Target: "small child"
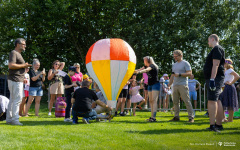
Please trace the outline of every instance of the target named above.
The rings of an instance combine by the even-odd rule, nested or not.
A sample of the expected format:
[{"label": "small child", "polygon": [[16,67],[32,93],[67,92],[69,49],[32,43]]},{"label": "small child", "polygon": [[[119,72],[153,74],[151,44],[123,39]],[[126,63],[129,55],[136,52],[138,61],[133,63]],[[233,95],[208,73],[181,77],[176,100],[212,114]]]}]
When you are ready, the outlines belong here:
[{"label": "small child", "polygon": [[233,115],[234,111],[238,111],[238,101],[236,89],[234,85],[235,82],[240,78],[238,74],[232,69],[234,69],[232,65],[233,63],[231,59],[226,59],[225,62],[224,66],[225,70],[225,76],[224,81],[225,87],[223,91],[220,95],[219,99],[221,100],[222,105],[224,109],[227,108],[229,113],[228,123],[229,122],[233,122]]},{"label": "small child", "polygon": [[29,73],[28,75],[29,69],[30,68],[25,68],[25,72],[24,87],[24,95],[25,95],[22,99],[22,101],[20,105],[19,111],[19,115],[22,116],[23,116],[24,113],[25,115],[25,107],[26,101],[29,95],[30,80]]},{"label": "small child", "polygon": [[[133,103],[133,116],[136,116],[135,111],[136,108],[142,109],[141,105],[145,104],[145,100],[139,93],[139,89],[143,89],[143,85],[142,84],[143,80],[142,79],[140,85],[142,86],[137,86],[137,81],[135,80],[133,80],[131,84],[130,92],[131,96],[131,103]],[[139,102],[140,102],[138,106],[137,103]]]},{"label": "small child", "polygon": [[[160,88],[159,101],[159,109],[160,109],[161,109],[161,105],[163,102],[163,109],[167,109],[166,101],[167,89],[167,84],[166,86],[165,81],[163,77],[161,77],[160,80],[160,86],[161,84]],[[164,110],[164,112],[167,112],[167,110]],[[159,113],[160,111],[162,110],[159,110]]]},{"label": "small child", "polygon": [[93,83],[92,78],[91,80],[87,74],[86,74],[84,75],[83,76],[83,80],[89,81],[90,82],[90,86],[89,89],[92,89],[92,81]]}]

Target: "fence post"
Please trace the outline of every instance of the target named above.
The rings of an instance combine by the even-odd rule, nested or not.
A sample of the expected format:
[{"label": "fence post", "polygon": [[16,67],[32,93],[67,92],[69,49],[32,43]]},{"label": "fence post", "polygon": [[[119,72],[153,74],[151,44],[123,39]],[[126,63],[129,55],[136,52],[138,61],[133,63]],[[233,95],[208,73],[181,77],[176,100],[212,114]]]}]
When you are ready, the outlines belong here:
[{"label": "fence post", "polygon": [[4,96],[8,96],[6,95],[7,87],[7,75],[5,73],[5,78],[4,83],[5,81],[4,86]]},{"label": "fence post", "polygon": [[201,84],[199,87],[199,93],[200,103],[199,101],[200,105],[200,113],[201,111]]},{"label": "fence post", "polygon": [[204,111],[206,111],[205,100],[206,102],[206,96],[205,98],[206,93],[205,86],[206,88],[206,83],[204,83]]}]

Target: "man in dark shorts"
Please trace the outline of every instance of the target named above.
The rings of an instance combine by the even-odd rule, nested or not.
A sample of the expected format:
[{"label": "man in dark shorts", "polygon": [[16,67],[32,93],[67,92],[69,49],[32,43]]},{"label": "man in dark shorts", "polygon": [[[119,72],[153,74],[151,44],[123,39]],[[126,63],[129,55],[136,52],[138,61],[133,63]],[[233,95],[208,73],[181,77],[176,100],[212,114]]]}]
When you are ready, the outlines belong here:
[{"label": "man in dark shorts", "polygon": [[[209,36],[208,41],[209,47],[213,48],[206,58],[206,62],[204,66],[204,74],[206,81],[207,92],[208,104],[208,109],[210,121],[210,128],[207,128],[208,130],[218,132],[223,129],[222,125],[221,125],[223,110],[221,103],[218,102],[220,93],[221,93],[221,89],[223,85],[224,79],[224,72],[225,54],[224,50],[219,44],[219,37],[215,34],[213,34]],[[217,120],[216,124],[215,120]]]},{"label": "man in dark shorts", "polygon": [[33,66],[27,63],[26,64],[21,54],[21,52],[25,51],[26,45],[26,40],[22,38],[19,38],[15,40],[15,49],[10,52],[9,57],[9,63],[8,65],[9,69],[8,82],[8,86],[10,93],[10,99],[8,107],[7,114],[6,122],[7,124],[16,125],[23,125],[23,124],[19,122],[19,106],[21,102],[23,97],[24,97],[23,92],[23,82],[26,82],[26,80],[24,80],[25,76],[25,68],[27,68],[31,66]]},{"label": "man in dark shorts", "polygon": [[78,122],[78,117],[83,117],[82,121],[86,124],[89,124],[89,120],[93,120],[97,118],[97,114],[95,110],[93,109],[92,108],[92,100],[105,109],[107,109],[112,112],[112,108],[107,105],[98,99],[98,98],[94,91],[89,89],[90,85],[90,82],[86,80],[85,79],[82,83],[82,88],[77,89],[74,93],[71,101],[73,104],[72,112],[73,118],[73,124],[77,124]]}]

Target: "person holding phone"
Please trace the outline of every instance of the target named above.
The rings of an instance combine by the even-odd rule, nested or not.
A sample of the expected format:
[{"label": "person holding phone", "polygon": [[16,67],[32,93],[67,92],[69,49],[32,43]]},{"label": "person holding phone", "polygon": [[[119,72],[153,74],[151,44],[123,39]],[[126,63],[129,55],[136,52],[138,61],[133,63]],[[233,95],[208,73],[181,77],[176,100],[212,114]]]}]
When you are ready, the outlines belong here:
[{"label": "person holding phone", "polygon": [[58,61],[60,60],[55,60],[52,65],[52,69],[49,70],[48,75],[48,79],[50,82],[50,96],[49,111],[48,115],[51,116],[51,112],[53,105],[54,101],[55,103],[56,97],[61,97],[64,92],[63,77],[58,74],[59,70],[61,70],[62,71],[65,65],[65,63],[63,62]]},{"label": "person holding phone", "polygon": [[32,63],[33,68],[31,69],[29,73],[30,79],[29,97],[27,104],[26,109],[24,116],[28,116],[27,114],[34,99],[35,99],[35,115],[38,116],[39,116],[39,111],[41,98],[43,94],[42,83],[43,82],[45,81],[45,75],[46,77],[45,69],[42,70],[44,71],[38,71],[38,70],[40,67],[40,61],[37,59],[33,59],[33,65]]}]

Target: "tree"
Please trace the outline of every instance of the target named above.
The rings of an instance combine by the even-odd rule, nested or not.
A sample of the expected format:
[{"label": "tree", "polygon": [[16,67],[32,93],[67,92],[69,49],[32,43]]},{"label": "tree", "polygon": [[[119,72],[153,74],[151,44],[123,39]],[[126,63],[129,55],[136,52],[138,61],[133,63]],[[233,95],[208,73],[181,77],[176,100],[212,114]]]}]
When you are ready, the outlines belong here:
[{"label": "tree", "polygon": [[0,2],[0,37],[1,73],[7,73],[7,68],[6,61],[8,58],[8,54],[13,48],[13,42],[18,37],[24,37],[27,41],[27,49],[23,56],[26,61],[30,63],[34,57],[40,58],[41,66],[47,69],[51,68],[51,63],[57,59],[65,61],[67,66],[71,65],[75,62],[80,62],[82,72],[86,73],[85,62],[85,55],[92,44],[101,39],[106,38],[121,38],[128,42],[133,48],[137,57],[137,69],[143,65],[142,58],[147,55],[152,56],[159,66],[160,76],[164,73],[170,73],[173,61],[172,56],[172,51],[176,49],[182,50],[184,54],[184,59],[190,62],[193,72],[198,79],[203,81],[202,69],[207,53],[211,50],[207,44],[207,39],[210,34],[215,33],[219,35],[221,40],[220,43],[226,49],[226,56],[232,58],[237,70],[239,65],[239,43],[240,38],[239,34],[240,28],[239,15],[240,17],[239,8],[240,6],[238,1],[208,0],[182,0],[178,1],[172,0],[164,0],[160,1],[152,0],[124,0],[83,0],[79,1],[71,0],[44,0],[40,1],[36,0],[21,1],[17,0],[4,0]]}]

